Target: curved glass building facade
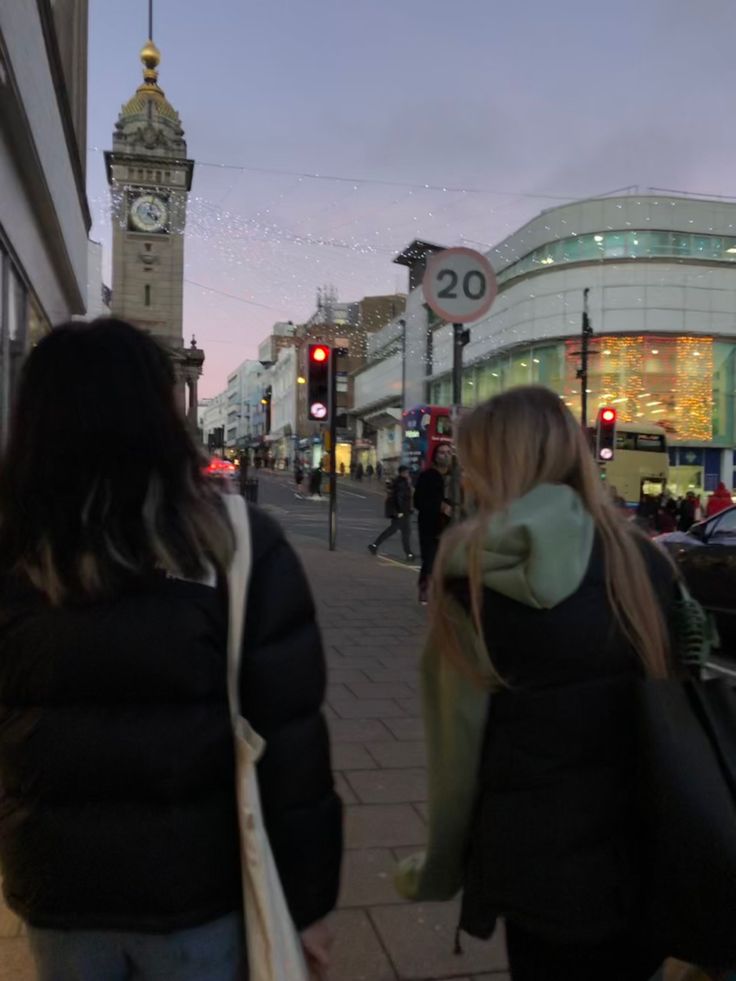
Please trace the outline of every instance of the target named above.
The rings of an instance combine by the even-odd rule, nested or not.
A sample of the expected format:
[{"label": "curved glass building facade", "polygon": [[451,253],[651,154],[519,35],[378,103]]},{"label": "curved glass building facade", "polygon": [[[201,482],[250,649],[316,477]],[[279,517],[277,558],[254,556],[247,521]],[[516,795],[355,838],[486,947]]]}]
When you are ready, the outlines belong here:
[{"label": "curved glass building facade", "polygon": [[[731,489],[736,485],[733,450],[736,437],[736,203],[650,195],[576,202],[543,213],[486,254],[496,269],[500,294],[487,318],[471,327],[471,344],[466,348],[462,404],[472,405],[517,384],[542,383],[558,393],[577,415],[580,411],[580,331],[584,289],[590,292],[592,329],[587,389],[589,423],[603,404],[614,404],[622,421],[659,423],[667,431],[670,448],[670,484],[675,493],[712,491],[722,478]],[[451,404],[451,329],[443,326],[434,332],[426,397],[434,404]]]}]

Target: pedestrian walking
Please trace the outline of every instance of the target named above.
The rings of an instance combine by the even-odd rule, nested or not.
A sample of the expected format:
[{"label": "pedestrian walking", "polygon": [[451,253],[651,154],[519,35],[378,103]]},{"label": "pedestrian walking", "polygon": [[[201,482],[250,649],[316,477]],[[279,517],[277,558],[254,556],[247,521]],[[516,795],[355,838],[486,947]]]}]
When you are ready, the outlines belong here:
[{"label": "pedestrian walking", "polygon": [[309,487],[310,496],[315,497],[321,497],[322,472],[320,467],[314,467],[311,472],[310,476]]},{"label": "pedestrian walking", "polygon": [[304,477],[304,470],[300,461],[297,461],[295,466],[294,477],[297,496],[302,497],[302,488]]},{"label": "pedestrian walking", "polygon": [[371,481],[374,474],[374,470],[373,465],[369,463],[366,467],[365,473],[369,481]]},{"label": "pedestrian walking", "polygon": [[711,517],[732,506],[733,502],[731,493],[726,487],[722,480],[708,500],[706,510],[706,516]]},{"label": "pedestrian walking", "polygon": [[355,470],[355,479],[361,482],[364,475],[364,468],[362,463],[357,463]]},{"label": "pedestrian walking", "polygon": [[421,566],[418,585],[419,593],[419,602],[426,605],[428,599],[429,583],[441,533],[448,525],[452,517],[451,484],[452,449],[449,443],[440,443],[435,447],[432,457],[432,465],[419,474],[414,493],[414,505],[418,515],[418,528],[421,558]]},{"label": "pedestrian walking", "polygon": [[637,763],[631,700],[634,683],[642,677],[666,678],[669,653],[668,623],[676,597],[676,574],[668,559],[631,524],[622,522],[599,477],[581,427],[556,394],[539,386],[514,388],[476,407],[460,422],[457,450],[466,492],[473,504],[472,516],[443,535],[432,581],[431,632],[423,654],[423,699],[429,758],[429,843],[426,855],[404,861],[397,882],[404,896],[423,901],[449,899],[462,888],[461,929],[479,938],[491,938],[498,918],[504,917],[512,981],[649,981],[668,952],[650,948],[642,917],[634,776]]},{"label": "pedestrian walking", "polygon": [[[381,462],[378,462],[376,466],[376,476],[379,481],[382,479],[384,470],[383,471],[383,466]],[[408,467],[407,472],[408,474]]]},{"label": "pedestrian walking", "polygon": [[[23,370],[14,420],[0,475],[0,866],[7,903],[25,922],[40,981],[133,977],[146,981],[224,981],[247,976],[233,744],[227,680],[228,572],[235,547],[226,503],[201,473],[202,461],[177,404],[171,356],[146,333],[116,319],[58,326],[31,353]],[[336,903],[341,849],[341,806],[333,788],[323,703],[325,664],[310,591],[297,558],[273,519],[249,508],[252,563],[236,708],[260,732],[268,746],[257,771],[268,833],[288,904],[311,968],[323,978],[328,960],[329,934],[324,919]]]},{"label": "pedestrian walking", "polygon": [[402,544],[407,561],[412,561],[414,557],[411,548],[412,487],[409,478],[409,467],[400,465],[397,478],[390,484],[385,503],[385,516],[391,520],[389,525],[368,548],[375,556],[382,543],[397,532],[401,532]]},{"label": "pedestrian walking", "polygon": [[686,495],[682,500],[679,507],[679,531],[687,532],[695,522],[696,518],[696,507],[697,503],[694,493],[689,490]]}]

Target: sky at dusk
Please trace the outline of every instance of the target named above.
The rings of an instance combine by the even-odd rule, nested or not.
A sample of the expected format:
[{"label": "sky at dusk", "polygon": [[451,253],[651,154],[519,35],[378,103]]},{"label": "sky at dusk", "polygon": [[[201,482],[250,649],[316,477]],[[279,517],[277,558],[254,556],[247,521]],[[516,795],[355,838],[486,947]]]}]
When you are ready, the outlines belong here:
[{"label": "sky at dusk", "polygon": [[[628,186],[736,196],[736,134],[731,111],[736,82],[736,3],[729,0],[619,0],[614,5],[580,0],[530,0],[516,4],[491,0],[240,0],[155,0],[154,37],[162,53],[159,83],[183,120],[189,156],[196,161],[186,239],[184,335],[195,334],[207,357],[200,395],[214,395],[225,387],[227,374],[251,356],[276,320],[304,321],[314,310],[317,287],[333,284],[341,300],[406,289],[406,271],[391,260],[414,237],[487,249],[546,207]],[[108,283],[111,228],[102,150],[110,147],[116,115],[142,79],[138,52],[147,36],[147,0],[90,0],[88,190],[94,223],[91,236],[105,245]]]}]

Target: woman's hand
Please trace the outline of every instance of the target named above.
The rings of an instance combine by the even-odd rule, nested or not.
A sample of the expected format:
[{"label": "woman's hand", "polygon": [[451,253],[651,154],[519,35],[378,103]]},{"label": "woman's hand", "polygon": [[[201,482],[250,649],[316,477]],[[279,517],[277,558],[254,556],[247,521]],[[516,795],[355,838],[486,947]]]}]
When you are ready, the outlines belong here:
[{"label": "woman's hand", "polygon": [[333,942],[333,935],[326,919],[321,919],[312,924],[300,933],[300,937],[310,972],[315,981],[327,981],[327,970],[329,966],[329,952]]}]

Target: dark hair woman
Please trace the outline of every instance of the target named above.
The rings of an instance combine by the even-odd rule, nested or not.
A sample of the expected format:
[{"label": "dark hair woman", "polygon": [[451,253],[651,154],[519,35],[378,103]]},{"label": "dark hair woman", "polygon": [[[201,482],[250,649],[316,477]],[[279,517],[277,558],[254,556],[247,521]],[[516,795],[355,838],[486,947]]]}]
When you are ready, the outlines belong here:
[{"label": "dark hair woman", "polygon": [[[227,612],[226,574],[235,542],[221,497],[202,474],[203,462],[176,403],[172,357],[149,336],[123,321],[111,319],[58,327],[31,353],[23,372],[10,439],[0,472],[0,861],[7,904],[27,922],[41,981],[135,977],[179,981],[226,981],[246,975],[232,740],[226,682]],[[309,957],[326,960],[325,917],[336,901],[341,848],[341,810],[333,788],[325,723],[320,712],[326,670],[311,595],[297,558],[272,520],[251,509],[253,563],[240,680],[241,712],[267,740],[259,776],[268,832],[289,905]]]},{"label": "dark hair woman", "polygon": [[446,899],[463,889],[461,928],[475,936],[488,939],[504,916],[512,981],[648,981],[666,952],[650,949],[639,908],[641,885],[633,779],[635,764],[634,684],[640,677],[666,678],[671,660],[668,626],[677,593],[674,567],[616,509],[598,474],[581,427],[557,395],[541,386],[511,389],[471,410],[461,421],[456,445],[471,517],[444,534],[432,577],[432,628],[423,659],[424,706],[430,769],[429,847],[426,856],[405,861],[398,880],[402,893],[417,900]]},{"label": "dark hair woman", "polygon": [[440,442],[433,448],[431,456],[431,465],[420,473],[416,482],[413,501],[418,517],[418,532],[420,545],[421,565],[418,582],[419,602],[424,606],[428,602],[430,579],[442,532],[449,524],[452,514],[451,487],[453,459],[452,445],[446,442]]}]

